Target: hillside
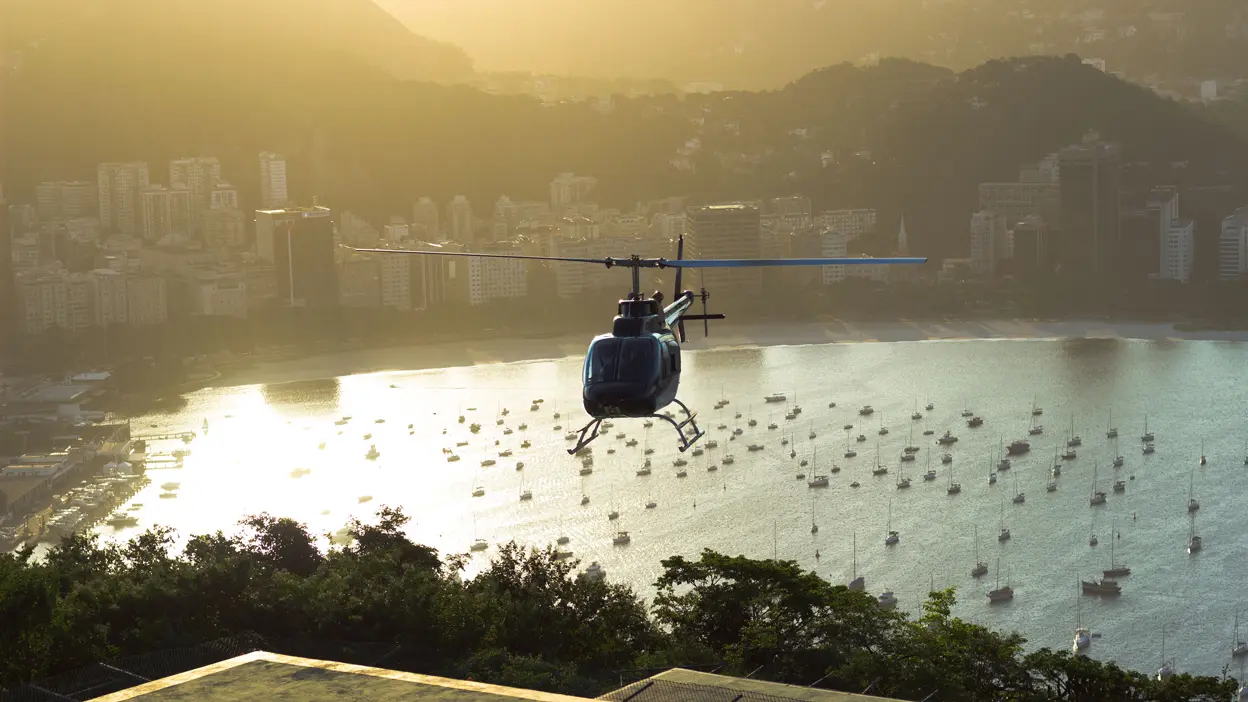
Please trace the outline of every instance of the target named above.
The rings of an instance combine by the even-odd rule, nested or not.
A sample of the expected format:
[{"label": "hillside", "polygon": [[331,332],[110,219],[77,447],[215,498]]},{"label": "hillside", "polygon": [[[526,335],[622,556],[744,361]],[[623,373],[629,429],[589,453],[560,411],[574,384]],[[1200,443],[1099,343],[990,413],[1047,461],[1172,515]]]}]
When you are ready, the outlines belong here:
[{"label": "hillside", "polygon": [[[871,55],[903,57],[963,70],[997,57],[1075,52],[1106,59],[1112,69],[1136,78],[1155,76],[1167,79],[1238,78],[1248,58],[1248,6],[1239,0],[1051,0],[750,0],[710,2],[672,2],[668,0],[600,0],[580,2],[461,0],[453,3],[424,0],[377,0],[420,34],[447,40],[465,48],[484,70],[523,70],[602,77],[633,76],[676,81],[715,81],[736,89],[776,88],[816,67],[846,61],[857,62]],[[533,21],[557,7],[558,40],[554,40]]]},{"label": "hillside", "polygon": [[29,56],[31,44],[43,44],[37,51],[69,60],[68,47],[87,54],[125,47],[127,51],[152,61],[180,61],[193,51],[215,56],[226,69],[246,70],[249,45],[265,44],[298,54],[315,49],[337,51],[382,69],[399,78],[451,82],[467,80],[474,74],[470,58],[456,47],[417,36],[370,0],[108,0],[0,0],[0,55],[20,50]]},{"label": "hillside", "polygon": [[[505,193],[514,199],[544,199],[551,175],[565,170],[596,175],[607,205],[629,207],[639,201],[681,193],[707,201],[806,192],[819,208],[866,206],[882,210],[884,229],[892,229],[904,210],[915,250],[931,255],[965,255],[965,231],[979,181],[1014,179],[1019,165],[1077,141],[1089,128],[1122,143],[1138,183],[1242,184],[1248,153],[1244,140],[1188,104],[1175,103],[1082,64],[1077,57],[998,60],[961,73],[904,60],[887,60],[866,69],[843,64],[815,71],[777,91],[618,98],[607,114],[580,103],[546,105],[522,96],[491,95],[467,87],[404,82],[337,51],[262,40],[235,46],[232,52],[209,51],[202,41],[170,42],[135,51],[120,34],[104,52],[99,38],[86,47],[32,52],[23,68],[5,79],[3,114],[4,183],[16,198],[28,197],[34,183],[47,178],[91,177],[97,161],[142,158],[155,163],[192,153],[216,154],[244,195],[255,195],[256,152],[272,148],[290,157],[292,194],[377,217],[406,212],[415,197],[427,194],[442,202],[460,193],[483,206]],[[180,57],[178,62],[151,60],[166,53]]]}]

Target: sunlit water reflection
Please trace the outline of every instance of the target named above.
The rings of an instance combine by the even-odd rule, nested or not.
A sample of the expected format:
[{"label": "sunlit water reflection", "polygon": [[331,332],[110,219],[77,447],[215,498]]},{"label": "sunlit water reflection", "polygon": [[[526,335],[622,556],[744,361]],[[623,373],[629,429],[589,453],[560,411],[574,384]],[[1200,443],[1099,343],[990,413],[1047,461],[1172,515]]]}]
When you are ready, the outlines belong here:
[{"label": "sunlit water reflection", "polygon": [[[1248,344],[1076,340],[938,342],[830,345],[688,352],[681,394],[721,446],[689,461],[687,479],[676,478],[674,435],[660,422],[647,433],[640,421],[624,420],[595,444],[593,474],[582,478],[562,435],[585,421],[579,405],[579,359],[361,375],[294,384],[211,389],[193,394],[179,414],[134,418],[135,433],[209,428],[179,470],[152,471],[153,485],[135,497],[141,527],[168,524],[184,535],[232,528],[241,516],[262,511],[302,520],[319,533],[335,532],[352,515],[369,516],[381,504],[400,506],[412,517],[411,538],[449,552],[464,552],[475,537],[490,541],[490,551],[473,555],[471,569],[479,568],[501,541],[546,544],[565,533],[577,558],[602,562],[610,579],[633,584],[648,596],[664,557],[707,549],[793,559],[837,583],[851,578],[851,541],[858,534],[858,568],[873,593],[892,588],[906,609],[915,608],[930,585],[959,588],[958,615],[998,628],[1019,630],[1036,646],[1069,647],[1078,599],[1083,621],[1102,636],[1089,653],[1143,669],[1156,668],[1164,627],[1167,652],[1183,670],[1216,675],[1229,661],[1234,613],[1240,606],[1248,514],[1235,499],[1247,486],[1244,367],[1248,367]],[[1121,532],[1115,556],[1133,568],[1117,601],[1077,597],[1077,581],[1108,567],[1110,536],[1115,525]],[[996,485],[987,484],[991,457],[1002,442],[1027,434],[1033,397],[1044,409],[1045,433]],[[1008,572],[1015,600],[990,607],[985,596],[995,577],[970,578],[976,525],[982,561]],[[1055,448],[1069,430],[1072,418],[1084,440],[1078,459],[1064,464],[1058,492],[1044,492]],[[913,443],[931,448],[939,479],[924,483],[925,456],[906,467],[914,487],[897,491],[898,458],[913,429]],[[826,489],[811,489],[794,475],[817,446],[819,473],[834,459],[843,469]],[[948,474],[933,440],[948,428],[959,436],[953,467],[964,492],[947,496]],[[1188,482],[1193,470],[1203,553],[1186,554]],[[1094,463],[1105,492],[1116,477],[1135,477],[1103,507],[1089,507]],[[772,392],[785,392],[805,410],[795,422],[783,419],[784,407],[761,401]],[[847,422],[869,437],[856,459],[844,459]],[[1104,437],[1111,408],[1127,466],[1110,469],[1115,444]],[[1139,439],[1146,413],[1157,438],[1157,454],[1144,457]],[[959,415],[965,404],[986,419],[984,428],[969,430]],[[636,477],[646,442],[654,448],[652,476]],[[999,544],[995,537],[1002,504],[1014,539]],[[900,545],[883,545],[889,502]],[[177,499],[159,499],[160,482],[182,482]],[[888,476],[871,476],[877,438]],[[746,429],[737,441],[714,428],[721,423]],[[629,546],[611,545],[616,528],[632,532]],[[937,407],[921,422],[909,418],[930,399]],[[448,463],[442,450],[459,442],[460,463]],[[621,431],[643,442],[631,449],[613,435]],[[107,538],[126,538],[135,529],[103,529]],[[799,458],[790,459],[780,437],[791,436]],[[728,452],[737,462],[708,472]],[[855,411],[868,402],[877,410],[869,419]],[[1209,466],[1197,466],[1203,437]],[[371,443],[381,452],[374,462],[364,457]],[[1027,502],[1012,504],[1016,481]],[[765,443],[763,452],[747,453],[746,443]],[[495,424],[503,407],[510,410],[503,427]],[[477,483],[487,490],[482,498],[469,496]],[[732,404],[714,411],[722,392]],[[1100,546],[1088,547],[1089,532],[1099,535]],[[612,508],[623,513],[618,523],[606,518]],[[520,502],[521,489],[533,491],[532,501]],[[811,535],[812,506],[820,530]]]}]

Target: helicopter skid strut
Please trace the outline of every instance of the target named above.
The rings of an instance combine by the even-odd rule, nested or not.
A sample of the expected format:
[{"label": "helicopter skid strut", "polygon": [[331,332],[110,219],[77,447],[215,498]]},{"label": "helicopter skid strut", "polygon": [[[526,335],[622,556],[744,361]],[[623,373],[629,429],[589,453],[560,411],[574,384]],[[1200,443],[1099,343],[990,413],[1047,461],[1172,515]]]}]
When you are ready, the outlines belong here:
[{"label": "helicopter skid strut", "polygon": [[[673,400],[684,412],[686,416],[685,420],[679,421],[666,415],[659,414],[649,415],[649,418],[662,420],[671,424],[678,434],[680,441],[679,449],[682,453],[687,451],[699,439],[704,436],[704,431],[698,427],[695,420],[696,414],[690,411],[688,407],[679,400]],[[580,430],[576,444],[566,452],[570,455],[574,455],[587,446],[599,436],[599,429],[605,418],[594,418]],[[686,433],[686,427],[690,427],[690,431]]]}]

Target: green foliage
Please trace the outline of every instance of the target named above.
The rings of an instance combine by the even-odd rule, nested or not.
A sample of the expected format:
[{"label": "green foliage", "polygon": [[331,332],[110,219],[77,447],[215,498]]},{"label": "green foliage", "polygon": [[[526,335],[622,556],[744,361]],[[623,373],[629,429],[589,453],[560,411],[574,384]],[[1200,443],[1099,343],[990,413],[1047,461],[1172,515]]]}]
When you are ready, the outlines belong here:
[{"label": "green foliage", "polygon": [[28,550],[0,556],[0,686],[18,684],[111,658],[186,646],[226,636],[254,633],[269,641],[373,642],[401,646],[408,670],[591,697],[618,686],[622,670],[724,663],[727,671],[804,686],[819,679],[821,686],[917,699],[938,690],[940,700],[1140,700],[1209,702],[1228,699],[1235,686],[1232,680],[1178,676],[1162,683],[1109,664],[1046,649],[1024,654],[1020,635],[996,633],[953,617],[954,591],[932,592],[917,620],[879,608],[871,597],[825,581],[791,562],[732,557],[707,550],[695,560],[677,556],[664,561],[652,614],[630,587],[578,577],[576,562],[557,560],[553,548],[527,549],[514,543],[502,545],[487,569],[466,582],[459,577],[465,556],[445,556],[408,540],[403,531],[409,518],[400,510],[382,506],[375,520],[351,522],[352,544],[321,553],[316,537],[297,521],[262,514],[244,519],[238,533],[193,536],[179,554],[170,551],[176,535],[157,527],[123,544],[102,544],[93,537],[70,536],[38,562]]}]

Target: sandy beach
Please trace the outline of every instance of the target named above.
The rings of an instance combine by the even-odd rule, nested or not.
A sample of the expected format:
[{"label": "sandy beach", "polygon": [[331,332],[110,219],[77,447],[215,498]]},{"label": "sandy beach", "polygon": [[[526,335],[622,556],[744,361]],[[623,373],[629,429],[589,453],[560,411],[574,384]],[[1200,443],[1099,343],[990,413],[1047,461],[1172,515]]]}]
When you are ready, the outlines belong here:
[{"label": "sandy beach", "polygon": [[[842,321],[798,323],[740,325],[721,324],[712,328],[712,335],[705,339],[692,328],[686,349],[696,350],[835,343],[879,343],[1016,339],[1104,338],[1115,339],[1248,341],[1248,331],[1177,331],[1172,324],[1118,322],[1097,320],[1071,321],[1043,321],[1014,319],[989,321],[852,323]],[[302,381],[347,375],[397,370],[419,370],[507,362],[542,360],[583,355],[589,339],[583,334],[538,339],[522,338],[364,349],[311,356],[277,362],[264,362],[223,374],[212,386],[218,387]]]}]

